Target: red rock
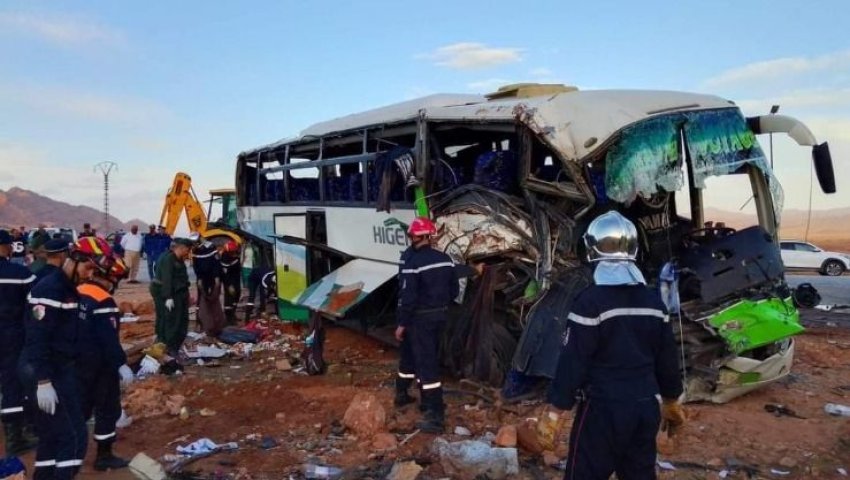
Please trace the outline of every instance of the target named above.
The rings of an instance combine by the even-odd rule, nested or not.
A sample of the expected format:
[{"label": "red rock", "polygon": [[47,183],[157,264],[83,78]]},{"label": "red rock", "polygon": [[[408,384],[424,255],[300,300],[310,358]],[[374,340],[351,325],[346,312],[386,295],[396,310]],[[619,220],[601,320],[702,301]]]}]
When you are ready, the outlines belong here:
[{"label": "red rock", "polygon": [[390,433],[378,433],[373,437],[372,442],[372,446],[374,450],[388,450],[397,447],[398,443],[397,439],[395,435]]},{"label": "red rock", "polygon": [[343,424],[349,429],[359,435],[366,436],[371,436],[383,430],[386,424],[387,415],[385,410],[375,395],[371,393],[359,393],[353,399],[345,413],[343,420]]},{"label": "red rock", "polygon": [[517,426],[517,444],[522,449],[533,455],[538,455],[544,451],[538,439],[536,427],[533,423],[526,422]]},{"label": "red rock", "polygon": [[500,428],[498,432],[494,441],[495,444],[501,447],[506,447],[511,448],[517,446],[517,427],[513,425],[505,425]]}]

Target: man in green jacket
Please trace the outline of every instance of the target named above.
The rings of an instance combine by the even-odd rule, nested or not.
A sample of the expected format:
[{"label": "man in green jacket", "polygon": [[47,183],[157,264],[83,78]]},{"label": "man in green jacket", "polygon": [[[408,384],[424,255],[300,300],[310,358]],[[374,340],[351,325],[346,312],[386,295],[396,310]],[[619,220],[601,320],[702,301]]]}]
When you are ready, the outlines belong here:
[{"label": "man in green jacket", "polygon": [[154,300],[156,315],[155,329],[158,341],[162,342],[166,345],[169,355],[176,357],[188,332],[189,282],[185,261],[189,255],[193,242],[185,238],[174,238],[170,251],[160,256],[156,264],[155,275],[150,287],[150,292]]}]

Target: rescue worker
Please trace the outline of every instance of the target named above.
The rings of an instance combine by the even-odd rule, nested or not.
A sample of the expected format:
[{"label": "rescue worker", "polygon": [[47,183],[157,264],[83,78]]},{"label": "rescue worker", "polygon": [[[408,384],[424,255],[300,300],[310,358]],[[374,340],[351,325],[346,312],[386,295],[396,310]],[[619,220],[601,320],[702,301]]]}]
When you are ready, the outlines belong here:
[{"label": "rescue worker", "polygon": [[40,249],[41,266],[34,272],[37,280],[38,281],[55,271],[60,270],[68,255],[69,249],[69,245],[65,240],[59,239],[53,239],[45,243]]},{"label": "rescue worker", "polygon": [[[683,391],[676,345],[665,307],[658,293],[647,287],[644,277],[634,262],[638,252],[638,235],[634,224],[617,212],[612,211],[599,216],[590,223],[584,237],[588,261],[595,265],[593,284],[578,294],[571,307],[555,377],[548,393],[548,402],[560,409],[570,410],[577,405],[571,432],[565,479],[607,480],[615,471],[619,479],[655,479],[656,438],[662,418],[674,429],[686,420],[679,399]],[[660,393],[662,400],[660,411],[657,397]]]},{"label": "rescue worker", "polygon": [[228,325],[236,325],[236,306],[241,295],[241,286],[242,268],[240,258],[240,247],[235,241],[229,240],[223,247],[220,257],[220,275],[222,286],[224,290],[224,311],[226,319]]},{"label": "rescue worker", "polygon": [[212,242],[199,239],[192,253],[192,265],[196,276],[197,300],[198,310],[197,315],[198,321],[205,333],[210,336],[215,337],[219,335],[226,325],[226,320],[221,301],[221,294],[220,255],[218,250]]},{"label": "rescue worker", "polygon": [[417,428],[428,433],[441,433],[444,429],[444,401],[438,361],[440,340],[446,322],[448,306],[459,293],[459,274],[450,256],[431,248],[431,237],[436,234],[436,227],[428,218],[418,217],[412,222],[408,229],[411,245],[402,255],[400,296],[398,310],[398,325],[394,336],[401,344],[400,358],[394,405],[399,408],[414,401],[407,391],[416,379],[420,384],[421,400],[420,408],[424,413],[424,421],[417,424]]},{"label": "rescue worker", "polygon": [[19,361],[19,373],[37,401],[35,424],[39,440],[35,459],[34,480],[49,479],[71,479],[76,475],[85,457],[87,442],[86,426],[80,406],[74,363],[78,352],[79,318],[79,296],[75,287],[91,277],[96,265],[107,261],[112,252],[93,243],[77,242],[61,267],[41,279],[32,289],[29,299],[30,308],[26,317],[24,346]]},{"label": "rescue worker", "polygon": [[186,238],[175,238],[170,251],[160,257],[155,268],[155,277],[150,286],[150,292],[154,300],[156,315],[156,323],[155,328],[158,340],[166,345],[169,355],[176,358],[188,331],[189,281],[185,262],[188,257],[194,242]]},{"label": "rescue worker", "polygon": [[[79,382],[83,415],[87,420],[94,412],[94,439],[97,445],[97,453],[93,469],[100,471],[127,467],[127,461],[114,455],[112,449],[116,436],[116,423],[122,413],[120,395],[122,386],[127,386],[133,382],[135,376],[127,364],[127,358],[119,340],[120,312],[112,295],[120,282],[129,272],[121,257],[115,256],[111,265],[96,269],[92,278],[77,288],[80,298],[80,352],[77,371]],[[102,242],[100,238],[88,237],[82,240]]]},{"label": "rescue worker", "polygon": [[[269,298],[275,298],[276,294],[276,273],[274,267],[270,266],[264,268],[260,267],[256,267],[252,269],[248,279],[248,296],[246,306],[245,323],[249,322],[252,315],[265,313],[267,308],[267,303]],[[258,305],[255,306],[254,300],[258,300]]]},{"label": "rescue worker", "polygon": [[3,425],[6,455],[16,455],[33,448],[37,446],[27,427],[28,405],[26,400],[26,391],[17,374],[17,364],[24,341],[24,320],[27,307],[27,296],[36,279],[34,275],[24,266],[12,262],[8,259],[12,252],[14,240],[6,230],[0,230],[0,392],[2,392],[2,403],[0,403],[0,419]]}]

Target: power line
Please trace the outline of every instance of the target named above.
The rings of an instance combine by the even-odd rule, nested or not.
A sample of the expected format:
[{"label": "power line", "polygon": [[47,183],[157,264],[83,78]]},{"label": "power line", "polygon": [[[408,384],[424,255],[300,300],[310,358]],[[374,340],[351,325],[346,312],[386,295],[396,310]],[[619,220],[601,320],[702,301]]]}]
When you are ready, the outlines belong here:
[{"label": "power line", "polygon": [[113,169],[117,172],[118,168],[117,163],[110,161],[104,161],[96,164],[94,167],[95,172],[99,171],[102,173],[104,181],[104,225],[105,235],[110,232],[109,198],[109,176]]}]

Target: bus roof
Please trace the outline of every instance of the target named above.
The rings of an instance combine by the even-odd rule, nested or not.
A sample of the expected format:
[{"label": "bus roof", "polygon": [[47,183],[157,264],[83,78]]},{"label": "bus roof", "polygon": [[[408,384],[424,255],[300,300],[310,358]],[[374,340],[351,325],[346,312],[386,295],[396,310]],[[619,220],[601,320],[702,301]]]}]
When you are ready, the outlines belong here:
[{"label": "bus roof", "polygon": [[735,107],[733,102],[716,96],[673,91],[631,90],[588,90],[568,92],[530,98],[512,98],[489,101],[484,97],[475,95],[432,95],[315,124],[302,131],[298,137],[290,138],[245,152],[240,156],[248,156],[312,138],[335,135],[344,132],[414,120],[421,114],[425,119],[433,121],[513,121],[518,119],[539,135],[566,159],[577,161],[586,157],[622,128],[649,117],[672,112]]}]

